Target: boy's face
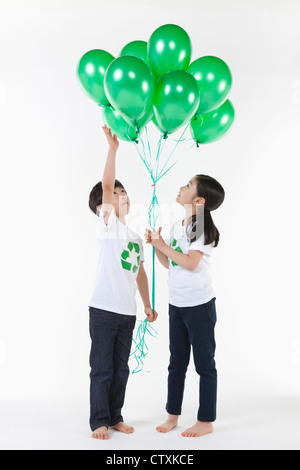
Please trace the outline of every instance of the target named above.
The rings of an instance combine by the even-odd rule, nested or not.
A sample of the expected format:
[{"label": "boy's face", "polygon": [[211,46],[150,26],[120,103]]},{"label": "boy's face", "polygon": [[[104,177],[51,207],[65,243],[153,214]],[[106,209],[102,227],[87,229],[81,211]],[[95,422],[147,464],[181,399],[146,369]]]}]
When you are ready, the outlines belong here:
[{"label": "boy's face", "polygon": [[116,187],[114,188],[113,199],[113,204],[115,211],[117,217],[127,215],[129,212],[130,206],[130,202],[129,198],[125,189],[121,187]]}]

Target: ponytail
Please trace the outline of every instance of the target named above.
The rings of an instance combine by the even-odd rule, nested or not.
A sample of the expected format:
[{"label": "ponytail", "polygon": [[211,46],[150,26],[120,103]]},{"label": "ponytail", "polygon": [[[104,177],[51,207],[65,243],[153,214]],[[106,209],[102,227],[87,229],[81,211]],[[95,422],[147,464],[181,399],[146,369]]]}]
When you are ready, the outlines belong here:
[{"label": "ponytail", "polygon": [[[202,209],[195,214],[191,216],[189,220],[186,228],[186,232],[188,240],[190,244],[200,238],[204,233],[204,244],[209,245],[214,242],[214,247],[218,246],[220,236],[219,232],[213,221],[210,210],[208,210],[204,205],[204,209]],[[203,212],[203,215],[200,213]]]},{"label": "ponytail", "polygon": [[205,204],[198,207],[196,213],[191,216],[188,222],[186,230],[187,237],[190,243],[194,242],[204,234],[204,244],[209,245],[214,242],[214,247],[218,246],[220,234],[212,219],[211,211],[217,209],[223,202],[225,195],[223,187],[213,178],[206,175],[196,175],[197,183],[197,192],[196,196],[203,197],[205,200]]}]

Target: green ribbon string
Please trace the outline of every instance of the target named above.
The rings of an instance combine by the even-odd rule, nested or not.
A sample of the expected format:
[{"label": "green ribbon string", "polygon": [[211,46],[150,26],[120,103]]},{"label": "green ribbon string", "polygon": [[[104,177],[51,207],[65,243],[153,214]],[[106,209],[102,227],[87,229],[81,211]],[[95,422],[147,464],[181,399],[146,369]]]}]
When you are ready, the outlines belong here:
[{"label": "green ribbon string", "polygon": [[[156,226],[159,213],[159,204],[156,192],[156,186],[158,181],[176,164],[178,160],[175,162],[165,170],[166,167],[177,147],[179,142],[184,141],[183,137],[190,123],[188,123],[180,138],[161,168],[159,168],[160,164],[160,158],[167,139],[167,133],[161,133],[160,137],[157,144],[157,149],[155,159],[152,158],[151,146],[148,137],[147,126],[145,126],[145,132],[147,140],[147,144],[146,146],[140,134],[139,137],[139,141],[135,140],[131,140],[124,126],[123,129],[129,140],[135,147],[138,154],[150,175],[152,182],[153,189],[152,198],[148,212],[148,218],[149,224],[152,230],[155,231]],[[133,337],[134,349],[130,356],[133,356],[137,362],[137,366],[132,373],[136,373],[143,370],[145,357],[146,357],[149,351],[146,341],[147,332],[153,337],[157,338],[158,334],[151,325],[146,318],[144,321],[140,320],[135,339]],[[155,311],[155,247],[153,247],[152,252],[152,310]],[[149,151],[147,156],[146,147]],[[138,145],[140,140],[141,148]]]},{"label": "green ribbon string", "polygon": [[[155,159],[153,165],[152,164],[151,148],[148,137],[147,127],[145,125],[149,158],[147,158],[146,151],[146,146],[141,135],[138,140],[141,142],[142,152],[139,150],[137,142],[133,142],[137,150],[139,155],[146,167],[149,173],[153,183],[153,189],[152,198],[148,212],[148,218],[149,224],[152,230],[155,230],[159,213],[159,204],[156,192],[156,187],[157,183],[177,162],[174,163],[166,169],[165,169],[176,149],[179,142],[184,141],[183,137],[190,123],[188,123],[181,136],[177,142],[171,153],[161,168],[160,167],[160,160],[166,141],[166,136],[162,133],[158,141]],[[146,336],[148,332],[153,336],[152,332],[154,332],[157,338],[157,333],[145,318],[145,321],[141,321],[137,331],[135,341],[134,339],[135,348],[132,354],[135,358],[138,364],[132,373],[140,372],[143,368],[144,364],[144,360],[148,353],[149,349],[146,342]],[[154,313],[155,307],[155,247],[153,247],[152,252],[152,308]]]},{"label": "green ribbon string", "polygon": [[149,323],[147,319],[143,320],[145,321],[140,321],[140,324],[137,330],[136,339],[133,338],[133,342],[135,345],[135,349],[129,356],[134,356],[137,362],[137,366],[132,373],[138,373],[143,369],[144,365],[144,360],[148,353],[149,349],[146,343],[145,339],[147,331],[152,337],[157,337],[157,333]]},{"label": "green ribbon string", "polygon": [[184,135],[186,131],[189,126],[190,123],[188,123],[185,128],[180,138],[176,143],[176,144],[173,149],[166,161],[158,176],[157,181],[169,171],[174,165],[178,160],[162,174],[162,172],[166,166],[170,159],[174,153],[177,147],[179,142],[181,142]]}]

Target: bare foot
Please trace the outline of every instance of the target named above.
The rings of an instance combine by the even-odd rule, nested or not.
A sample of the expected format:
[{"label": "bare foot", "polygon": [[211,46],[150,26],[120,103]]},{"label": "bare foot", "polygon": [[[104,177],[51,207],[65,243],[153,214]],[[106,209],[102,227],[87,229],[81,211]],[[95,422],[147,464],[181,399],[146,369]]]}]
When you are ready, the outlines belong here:
[{"label": "bare foot", "polygon": [[109,438],[109,436],[107,428],[105,426],[98,428],[92,432],[92,438],[97,439],[104,440],[108,440]]},{"label": "bare foot", "polygon": [[111,429],[115,429],[126,434],[129,434],[134,432],[134,428],[131,426],[126,425],[124,422],[120,422],[113,426],[110,426]]},{"label": "bare foot", "polygon": [[178,423],[178,416],[176,415],[169,415],[168,419],[161,425],[157,427],[156,428],[157,431],[162,433],[166,433],[177,427]]},{"label": "bare foot", "polygon": [[206,422],[197,421],[197,423],[193,426],[184,431],[181,435],[185,437],[199,437],[213,432],[213,427],[212,423]]}]

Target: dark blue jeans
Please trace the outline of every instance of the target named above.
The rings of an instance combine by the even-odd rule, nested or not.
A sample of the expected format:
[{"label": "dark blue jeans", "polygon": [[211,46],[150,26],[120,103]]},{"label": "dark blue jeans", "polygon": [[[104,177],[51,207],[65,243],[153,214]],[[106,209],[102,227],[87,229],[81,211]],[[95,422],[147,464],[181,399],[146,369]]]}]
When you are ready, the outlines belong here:
[{"label": "dark blue jeans", "polygon": [[91,338],[90,365],[91,369],[90,376],[90,426],[93,431],[98,428],[104,426],[109,427],[123,421],[121,411],[124,404],[125,392],[129,374],[129,369],[128,362],[131,348],[133,332],[136,320],[136,316],[129,316],[98,309],[93,307],[89,307],[90,317],[90,334]]},{"label": "dark blue jeans", "polygon": [[216,314],[215,301],[215,297],[208,302],[204,304],[192,307],[185,307],[181,308],[169,304],[170,358],[168,381],[168,397],[166,409],[169,414],[177,415],[181,414],[182,405],[186,373],[190,359],[190,352],[192,347],[195,368],[200,377],[199,392],[199,406],[197,420],[207,422],[213,422],[216,418],[217,386],[217,374],[214,357],[215,353],[215,341],[214,330],[216,322]]}]

